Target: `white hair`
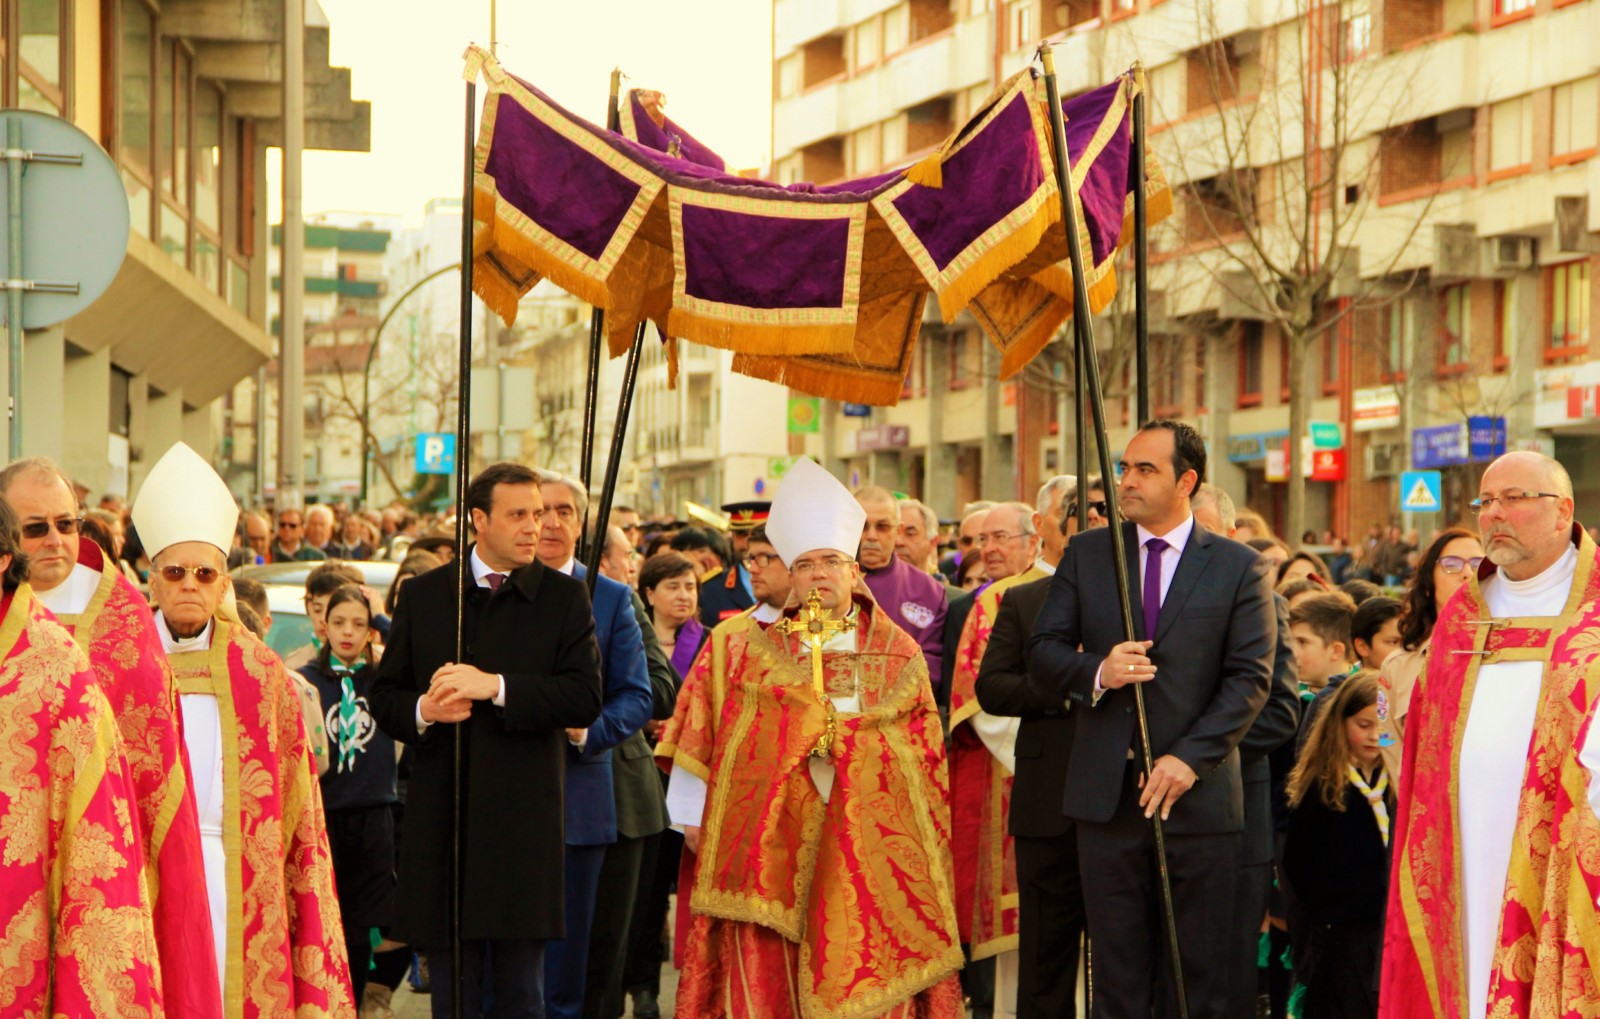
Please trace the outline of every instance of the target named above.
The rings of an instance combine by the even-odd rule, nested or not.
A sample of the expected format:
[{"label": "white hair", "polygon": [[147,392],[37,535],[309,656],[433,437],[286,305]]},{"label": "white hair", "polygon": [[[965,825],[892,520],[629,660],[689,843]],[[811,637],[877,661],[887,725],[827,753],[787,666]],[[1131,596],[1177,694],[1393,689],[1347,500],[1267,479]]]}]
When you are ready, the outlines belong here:
[{"label": "white hair", "polygon": [[1053,499],[1057,492],[1061,492],[1063,502],[1076,493],[1077,480],[1075,475],[1064,475],[1052,476],[1039,490],[1036,499],[1035,511],[1042,517],[1046,514]]},{"label": "white hair", "polygon": [[918,500],[908,498],[900,501],[902,511],[909,509],[919,514],[922,518],[925,532],[931,535],[937,533],[939,529],[939,522],[937,514],[929,505]]},{"label": "white hair", "polygon": [[1224,531],[1232,531],[1237,525],[1237,509],[1234,501],[1227,491],[1211,483],[1201,483],[1194,496],[1194,501],[1208,500],[1214,504]]}]

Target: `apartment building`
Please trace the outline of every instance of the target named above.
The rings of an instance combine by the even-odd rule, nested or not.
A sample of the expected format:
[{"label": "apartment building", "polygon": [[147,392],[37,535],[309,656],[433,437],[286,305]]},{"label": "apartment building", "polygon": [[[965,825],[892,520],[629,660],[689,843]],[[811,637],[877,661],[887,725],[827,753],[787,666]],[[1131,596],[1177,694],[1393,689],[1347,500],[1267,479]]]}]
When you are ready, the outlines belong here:
[{"label": "apartment building", "polygon": [[[0,67],[0,102],[63,117],[94,137],[117,162],[127,191],[132,219],[127,256],[111,287],[95,304],[63,324],[27,333],[21,418],[25,451],[53,457],[95,493],[129,494],[171,442],[182,439],[220,463],[232,434],[226,403],[231,387],[271,358],[275,346],[269,330],[265,152],[281,141],[281,7],[200,0],[44,0],[4,5],[0,22],[7,58]],[[351,99],[349,71],[328,66],[329,22],[314,0],[306,9],[306,147],[357,152],[369,148],[370,104]]]},{"label": "apartment building", "polygon": [[[1214,480],[1282,524],[1287,456],[1309,455],[1305,527],[1347,533],[1402,517],[1399,472],[1416,465],[1445,471],[1445,512],[1404,517],[1424,529],[1457,518],[1484,459],[1501,446],[1543,448],[1570,466],[1581,495],[1600,489],[1599,367],[1591,350],[1600,213],[1589,197],[1600,189],[1600,3],[1595,0],[1347,0],[1343,3],[1204,0],[958,0],[930,2],[776,0],[774,128],[779,179],[839,179],[906,164],[939,140],[925,125],[958,125],[997,81],[1029,64],[1042,37],[1055,42],[1063,96],[1095,87],[1141,60],[1149,75],[1150,141],[1177,193],[1175,216],[1152,232],[1152,410],[1194,421],[1210,442]],[[819,452],[844,469],[924,496],[946,515],[972,494],[1028,496],[1043,475],[1069,463],[1072,411],[1057,362],[1006,384],[994,377],[992,351],[971,322],[925,324],[916,366],[895,409],[827,408]],[[1306,248],[1341,265],[1320,307],[1329,326],[1308,350],[1305,379],[1291,379],[1283,317],[1248,298],[1252,243],[1280,256],[1294,251],[1285,202],[1300,185],[1314,211],[1299,222],[1339,243]],[[1288,437],[1290,392],[1307,387],[1312,435]],[[1130,425],[1127,399],[1113,395],[1107,411],[1118,450]],[[1125,360],[1105,350],[1110,392],[1126,391]],[[1113,310],[1096,323],[1103,349],[1120,332]]]}]

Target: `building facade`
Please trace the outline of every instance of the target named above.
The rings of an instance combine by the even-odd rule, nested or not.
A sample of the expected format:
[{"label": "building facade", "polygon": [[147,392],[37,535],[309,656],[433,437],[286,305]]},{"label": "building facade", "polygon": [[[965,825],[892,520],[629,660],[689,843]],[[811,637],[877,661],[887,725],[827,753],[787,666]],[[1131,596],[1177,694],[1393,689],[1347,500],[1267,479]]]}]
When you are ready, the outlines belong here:
[{"label": "building facade", "polygon": [[[1214,479],[1282,526],[1287,456],[1309,458],[1305,527],[1347,534],[1393,520],[1425,528],[1457,520],[1486,458],[1503,446],[1543,448],[1571,467],[1581,495],[1600,488],[1600,454],[1585,437],[1600,430],[1591,324],[1599,307],[1591,280],[1600,263],[1600,158],[1600,4],[1595,0],[1348,0],[1344,3],[1231,3],[1224,0],[860,0],[838,5],[776,0],[774,134],[778,179],[826,182],[911,163],[968,116],[999,81],[1029,64],[1041,39],[1052,39],[1064,97],[1101,85],[1139,60],[1147,70],[1151,146],[1175,189],[1175,215],[1152,232],[1152,412],[1193,421],[1209,441]],[[939,323],[933,316],[899,406],[852,417],[860,409],[828,405],[816,449],[841,469],[924,497],[947,516],[972,495],[1029,497],[1043,475],[1071,467],[1072,411],[1057,343],[1027,376],[1001,383],[992,372],[993,350],[971,322]],[[1291,379],[1284,316],[1247,298],[1269,257],[1293,257],[1295,226],[1307,227],[1312,270],[1335,263],[1302,380]],[[1130,429],[1124,302],[1097,319],[1114,452]],[[1410,466],[1441,469],[1445,502],[1439,513],[1406,515],[1400,477]],[[1308,389],[1310,435],[1288,437],[1290,393]],[[1296,188],[1311,211],[1294,218]]]},{"label": "building facade", "polygon": [[[268,314],[265,149],[281,141],[281,8],[194,0],[160,5],[139,0],[5,4],[0,22],[7,58],[0,69],[0,102],[63,117],[97,140],[117,164],[127,192],[132,220],[126,257],[110,288],[94,304],[62,324],[29,332],[25,337],[20,419],[25,453],[51,456],[94,493],[129,494],[172,442],[182,439],[219,463],[231,458],[230,388],[273,356]],[[307,148],[364,152],[370,145],[370,105],[351,99],[349,71],[328,66],[329,21],[312,0],[306,14]]]}]

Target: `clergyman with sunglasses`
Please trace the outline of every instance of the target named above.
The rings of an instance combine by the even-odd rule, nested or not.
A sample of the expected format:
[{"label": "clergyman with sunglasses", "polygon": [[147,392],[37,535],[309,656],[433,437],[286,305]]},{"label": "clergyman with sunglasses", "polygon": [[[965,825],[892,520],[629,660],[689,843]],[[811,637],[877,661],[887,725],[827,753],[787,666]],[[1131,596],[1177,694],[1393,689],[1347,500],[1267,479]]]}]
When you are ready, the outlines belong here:
[{"label": "clergyman with sunglasses", "polygon": [[[298,694],[280,659],[240,622],[232,606],[226,556],[234,535],[239,510],[225,482],[195,450],[180,442],[167,451],[146,476],[131,513],[152,560],[151,591],[157,607],[155,623],[177,684],[198,817],[210,915],[211,953],[219,973],[250,971],[246,961],[269,957],[289,961],[271,1004],[275,1014],[354,1014],[345,943],[333,883],[331,859],[314,766]],[[192,937],[185,946],[200,955]]]},{"label": "clergyman with sunglasses", "polygon": [[132,778],[146,866],[154,876],[153,916],[166,1000],[220,1002],[219,978],[213,955],[193,791],[185,781],[180,715],[172,706],[170,670],[146,599],[122,574],[113,557],[83,536],[76,497],[64,474],[47,458],[19,459],[0,471],[0,495],[20,520],[21,550],[28,558],[27,578],[35,596],[84,647],[114,713]]},{"label": "clergyman with sunglasses", "polygon": [[[1594,847],[1599,836],[1600,736],[1588,725],[1600,696],[1594,677],[1594,634],[1600,631],[1600,552],[1574,516],[1573,482],[1559,462],[1536,452],[1519,451],[1501,456],[1486,468],[1472,503],[1486,561],[1471,569],[1478,550],[1454,540],[1439,548],[1438,567],[1445,568],[1447,557],[1464,561],[1465,580],[1442,606],[1431,635],[1424,680],[1415,687],[1406,721],[1405,762],[1390,843],[1396,879],[1389,889],[1381,995],[1387,1015],[1433,1015],[1438,999],[1466,1002],[1462,1015],[1516,1014],[1567,1015],[1594,1008],[1596,973],[1582,930],[1594,920],[1593,890],[1600,881]],[[1524,952],[1529,937],[1537,938],[1538,966]]]}]

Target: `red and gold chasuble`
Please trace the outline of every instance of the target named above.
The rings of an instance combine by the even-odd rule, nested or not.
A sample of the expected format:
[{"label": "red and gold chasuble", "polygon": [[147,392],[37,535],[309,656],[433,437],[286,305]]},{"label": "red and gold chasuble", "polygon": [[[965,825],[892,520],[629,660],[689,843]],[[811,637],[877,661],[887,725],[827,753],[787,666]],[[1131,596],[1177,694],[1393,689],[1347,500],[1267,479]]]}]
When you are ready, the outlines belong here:
[{"label": "red and gold chasuble", "polygon": [[78,563],[100,573],[100,583],[82,614],[58,617],[87,655],[95,676],[110,703],[132,777],[157,943],[162,957],[163,1006],[169,1019],[220,1019],[223,1013],[197,816],[183,742],[180,708],[168,661],[146,601],[90,539],[81,539]]},{"label": "red and gold chasuble", "polygon": [[1019,893],[1013,839],[1006,831],[1014,775],[994,756],[968,722],[981,711],[974,685],[995,623],[1001,598],[1009,588],[1045,576],[1036,566],[1022,573],[996,581],[979,594],[963,628],[952,673],[950,706],[952,839],[958,920],[963,941],[970,945],[974,961],[1017,949]]},{"label": "red and gold chasuble", "polygon": [[1531,660],[1546,662],[1520,801],[1488,996],[1490,1019],[1565,1019],[1600,1015],[1600,991],[1594,974],[1600,959],[1600,923],[1595,904],[1600,891],[1600,826],[1587,798],[1588,775],[1578,758],[1600,690],[1600,579],[1596,547],[1579,526],[1574,529],[1580,555],[1570,594],[1561,617],[1491,620],[1476,575],[1446,606],[1433,634],[1427,669],[1413,696],[1407,722],[1383,958],[1380,1015],[1388,1019],[1469,1019],[1458,801],[1459,754],[1480,669],[1488,663]]},{"label": "red and gold chasuble", "polygon": [[760,1019],[863,1019],[880,1016],[952,1019],[962,1013],[956,972],[961,965],[948,853],[949,827],[943,742],[924,657],[917,643],[865,599],[858,599],[857,653],[824,653],[825,683],[831,697],[859,696],[860,713],[837,713],[832,793],[825,802],[812,781],[809,752],[826,730],[827,714],[814,687],[809,653],[797,635],[784,636],[740,616],[717,627],[687,678],[656,754],[707,782],[707,801],[691,895],[693,925],[678,991],[679,1015]]},{"label": "red and gold chasuble", "polygon": [[0,872],[0,1016],[94,1019],[153,1019],[162,1015],[159,967],[129,773],[111,710],[80,649],[23,584],[0,604]]},{"label": "red and gold chasuble", "polygon": [[296,692],[276,655],[243,627],[218,616],[208,650],[173,654],[170,663],[180,693],[215,695],[221,723],[228,920],[226,959],[219,960],[228,1015],[245,1019],[331,1017],[355,1018],[346,950],[335,891],[320,793]]}]

